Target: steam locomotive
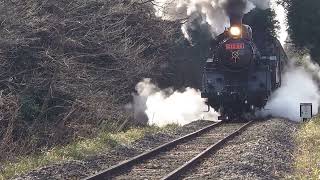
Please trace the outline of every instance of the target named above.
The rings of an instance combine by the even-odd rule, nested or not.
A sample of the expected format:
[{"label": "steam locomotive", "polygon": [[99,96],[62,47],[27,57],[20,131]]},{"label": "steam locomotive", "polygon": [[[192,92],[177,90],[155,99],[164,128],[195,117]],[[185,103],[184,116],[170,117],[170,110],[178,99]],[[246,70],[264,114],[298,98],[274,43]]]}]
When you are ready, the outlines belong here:
[{"label": "steam locomotive", "polygon": [[252,37],[252,30],[250,26],[240,23],[231,23],[231,26],[225,32],[218,36],[215,44],[211,50],[211,54],[206,63],[204,69],[202,81],[202,98],[207,98],[207,104],[220,112],[220,120],[233,120],[238,118],[242,119],[254,114],[256,110],[264,108],[271,93],[281,86],[281,77],[284,67],[287,62],[287,57],[279,41],[275,38],[266,38],[257,46]]}]

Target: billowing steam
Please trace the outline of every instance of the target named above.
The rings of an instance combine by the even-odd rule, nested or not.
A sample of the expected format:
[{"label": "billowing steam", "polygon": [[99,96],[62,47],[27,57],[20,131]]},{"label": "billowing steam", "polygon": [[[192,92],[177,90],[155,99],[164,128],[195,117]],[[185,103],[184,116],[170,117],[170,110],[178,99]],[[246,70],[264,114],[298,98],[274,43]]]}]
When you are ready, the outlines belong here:
[{"label": "billowing steam", "polygon": [[298,58],[292,58],[289,66],[284,74],[282,87],[275,92],[272,96],[267,104],[266,109],[262,114],[265,115],[271,115],[275,117],[282,117],[290,119],[290,120],[299,121],[301,120],[300,115],[300,103],[313,103],[313,115],[317,114],[320,101],[320,94],[319,90],[318,83],[320,79],[320,70],[319,66],[311,62],[310,56],[306,56],[300,59],[299,65],[297,65]]},{"label": "billowing steam", "polygon": [[174,124],[184,125],[196,120],[202,119],[211,120],[217,120],[218,114],[213,111],[206,113],[207,107],[204,99],[202,99],[199,91],[191,88],[187,88],[183,91],[175,91],[171,88],[160,90],[156,85],[152,84],[150,79],[145,79],[137,84],[136,88],[137,94],[134,94],[134,105],[135,119],[138,120],[145,119],[142,121],[146,121],[151,125],[164,126],[166,125],[176,123]]},{"label": "billowing steam", "polygon": [[271,0],[271,6],[276,13],[276,18],[280,23],[280,27],[279,38],[282,45],[288,46],[287,53],[293,56],[290,60],[289,64],[283,76],[283,80],[282,87],[275,92],[267,103],[266,110],[263,111],[262,115],[271,115],[275,117],[282,117],[297,121],[301,121],[300,114],[300,103],[313,103],[313,113],[314,115],[318,113],[320,98],[319,86],[320,78],[320,68],[317,64],[313,63],[309,55],[302,56],[297,54],[292,54],[293,49],[290,45],[285,42],[288,37],[286,17],[286,13],[284,7],[275,0]]},{"label": "billowing steam", "polygon": [[[204,28],[209,27],[213,38],[222,33],[226,28],[230,26],[230,16],[240,16],[249,12],[255,8],[266,9],[270,7],[274,9],[281,27],[279,34],[280,42],[284,45],[288,35],[286,24],[286,16],[284,8],[274,0],[243,0],[156,0],[154,6],[157,16],[165,20],[175,21],[176,19],[184,23],[181,28],[183,33],[188,40],[192,41],[191,32]],[[150,82],[150,79],[146,79],[137,85],[136,89],[138,93],[134,95],[135,119],[142,119],[150,124],[155,124],[161,126],[172,123],[185,124],[197,119],[203,118],[205,115],[215,120],[217,119],[217,113],[202,113],[206,108],[205,101],[201,99],[199,90],[187,88],[182,92],[171,89],[162,90]],[[267,104],[266,109],[259,113],[263,115],[271,115],[275,117],[282,117],[297,121],[301,120],[300,119],[299,107],[300,103],[313,103],[313,113],[317,114],[320,100],[320,94],[318,85],[320,81],[320,67],[312,62],[309,56],[305,56],[302,58],[291,58],[290,62],[283,76],[283,80],[282,87],[273,93]]]},{"label": "billowing steam", "polygon": [[198,23],[200,21],[195,21],[195,19],[200,19],[201,24],[208,24],[211,28],[210,30],[213,37],[215,37],[223,32],[226,28],[230,26],[230,20],[228,15],[227,10],[233,2],[237,2],[237,8],[241,3],[243,8],[237,10],[241,11],[243,12],[232,12],[239,14],[245,14],[249,12],[256,7],[263,9],[268,8],[270,4],[270,0],[156,0],[154,7],[156,11],[156,15],[166,20],[181,20],[185,23],[182,26],[182,31],[187,39],[191,40],[189,32],[195,29],[194,22]]}]

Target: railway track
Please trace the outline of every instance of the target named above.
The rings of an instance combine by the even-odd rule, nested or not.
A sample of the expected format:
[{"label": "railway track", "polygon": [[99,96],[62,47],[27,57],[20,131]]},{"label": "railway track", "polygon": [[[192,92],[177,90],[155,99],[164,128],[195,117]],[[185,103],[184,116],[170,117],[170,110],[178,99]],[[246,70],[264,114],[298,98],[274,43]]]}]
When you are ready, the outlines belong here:
[{"label": "railway track", "polygon": [[204,157],[208,154],[213,152],[219,149],[227,142],[236,136],[249,126],[252,122],[231,124],[219,122],[208,126],[202,129],[170,142],[132,158],[122,162],[120,164],[113,166],[90,177],[86,178],[86,180],[106,179],[159,179],[165,180],[170,179],[176,179]]}]

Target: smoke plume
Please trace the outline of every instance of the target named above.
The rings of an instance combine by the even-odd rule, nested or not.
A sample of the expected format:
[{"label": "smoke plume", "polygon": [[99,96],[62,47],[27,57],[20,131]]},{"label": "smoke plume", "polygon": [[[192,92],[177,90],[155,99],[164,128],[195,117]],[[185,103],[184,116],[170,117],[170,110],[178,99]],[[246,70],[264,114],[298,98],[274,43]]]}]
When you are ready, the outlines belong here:
[{"label": "smoke plume", "polygon": [[320,94],[319,90],[318,83],[320,79],[320,70],[319,66],[315,64],[311,61],[310,56],[305,56],[302,58],[292,58],[290,63],[286,71],[283,76],[283,82],[281,88],[276,91],[271,97],[267,104],[266,109],[261,113],[264,115],[271,115],[275,117],[283,117],[292,120],[296,121],[300,121],[300,103],[313,103],[313,114],[317,115],[320,101]]},{"label": "smoke plume", "polygon": [[133,103],[135,115],[135,120],[141,120],[141,118],[146,118],[148,124],[152,125],[163,126],[174,123],[180,125],[184,125],[196,120],[202,119],[211,120],[217,120],[218,114],[212,110],[211,112],[207,113],[203,112],[207,110],[207,105],[205,104],[205,100],[201,98],[201,93],[197,90],[191,88],[187,88],[183,91],[175,91],[171,88],[166,89],[162,90],[155,85],[151,83],[151,79],[145,79],[137,84],[136,88],[137,94],[134,94],[134,103]]},{"label": "smoke plume", "polygon": [[[249,12],[256,7],[259,8],[264,9],[269,8],[270,0],[156,0],[154,7],[156,11],[156,15],[161,18],[165,20],[183,20],[182,31],[187,39],[192,40],[188,32],[194,29],[194,22],[199,22],[193,19],[201,19],[201,24],[207,24],[211,27],[210,31],[213,38],[222,33],[226,28],[230,26],[230,20],[228,15],[231,12],[237,14],[245,14]],[[242,11],[240,12],[234,12],[236,11]]]},{"label": "smoke plume", "polygon": [[319,87],[318,85],[320,81],[320,69],[319,65],[314,63],[308,54],[304,55],[294,53],[294,46],[286,43],[288,37],[286,17],[285,8],[279,3],[275,0],[271,0],[271,7],[275,10],[277,19],[280,23],[280,28],[279,37],[282,45],[287,46],[287,54],[291,56],[290,61],[283,76],[283,82],[281,88],[276,91],[271,97],[267,104],[266,108],[263,112],[264,115],[271,115],[275,117],[282,117],[290,119],[296,121],[300,121],[300,103],[313,103],[313,113],[314,115],[318,113],[320,98]]}]

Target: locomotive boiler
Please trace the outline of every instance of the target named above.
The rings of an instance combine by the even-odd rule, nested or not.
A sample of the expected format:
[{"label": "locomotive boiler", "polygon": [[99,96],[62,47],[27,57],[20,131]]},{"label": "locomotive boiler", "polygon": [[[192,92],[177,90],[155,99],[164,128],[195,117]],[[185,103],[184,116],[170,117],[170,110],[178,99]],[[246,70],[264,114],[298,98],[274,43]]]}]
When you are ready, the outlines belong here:
[{"label": "locomotive boiler", "polygon": [[254,114],[257,109],[261,109],[265,107],[266,103],[272,92],[281,86],[281,74],[287,61],[287,57],[280,43],[277,39],[272,37],[264,38],[260,42],[258,47],[254,42],[252,36],[252,30],[250,26],[243,24],[239,18],[231,18],[231,26],[223,33],[217,37],[215,45],[211,49],[211,55],[206,62],[203,73],[202,84],[202,98],[207,98],[207,104],[220,112],[220,120],[233,120],[239,118],[243,119]]}]

